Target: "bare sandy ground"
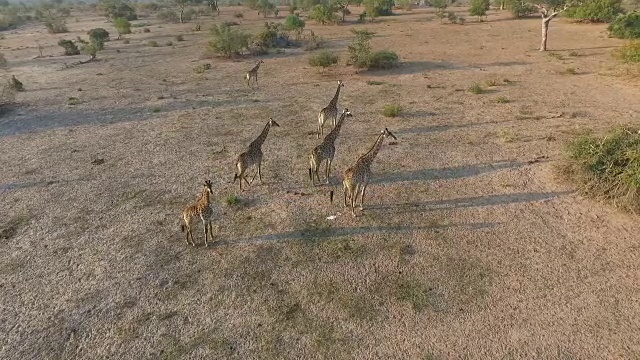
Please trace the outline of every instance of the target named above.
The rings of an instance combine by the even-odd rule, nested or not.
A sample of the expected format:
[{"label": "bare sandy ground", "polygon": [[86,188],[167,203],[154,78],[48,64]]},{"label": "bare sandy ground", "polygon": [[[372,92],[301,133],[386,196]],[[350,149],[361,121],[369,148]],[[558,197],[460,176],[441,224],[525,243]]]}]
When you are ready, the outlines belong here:
[{"label": "bare sandy ground", "polygon": [[[74,34],[50,35],[37,25],[9,33],[0,44],[15,74],[28,89],[18,97],[20,105],[0,120],[0,359],[133,358],[385,358],[438,359],[467,358],[630,359],[640,357],[640,263],[637,219],[582,197],[554,174],[566,141],[587,128],[598,132],[612,125],[639,121],[638,82],[621,74],[611,51],[622,42],[607,37],[604,25],[577,25],[558,20],[551,24],[549,53],[538,53],[539,19],[510,20],[507,13],[491,12],[487,22],[442,26],[429,10],[421,9],[368,24],[349,23],[341,26],[308,26],[328,40],[328,48],[344,54],[354,27],[375,30],[374,49],[393,48],[403,61],[397,70],[358,73],[343,64],[320,75],[306,63],[308,54],[296,48],[263,58],[259,90],[247,89],[242,77],[256,59],[202,60],[208,34],[190,31],[194,24],[166,25],[147,18],[152,32],[129,34],[130,44],[110,41],[99,62],[68,68],[63,65],[83,58],[62,58],[58,38],[74,38],[97,26],[111,27],[102,18],[85,16],[69,24]],[[338,79],[346,83],[339,104],[353,111],[338,140],[331,187],[312,188],[308,183],[306,154],[315,146],[316,112],[330,100]],[[373,166],[374,175],[362,216],[354,218],[343,210],[339,174],[369,148],[384,126],[398,135],[397,145],[385,144]],[[187,246],[178,227],[181,209],[194,199],[204,178],[214,181],[216,245],[205,250],[200,226],[196,232],[199,247]],[[260,131],[270,116],[282,126],[271,131],[264,146],[263,182],[240,194],[232,182],[235,158]],[[241,27],[255,31],[265,20],[239,7],[223,9],[221,18],[202,20],[206,27],[244,11]],[[398,119],[381,116],[383,105],[400,103],[405,111]],[[498,84],[477,96],[467,91],[468,86],[493,80]],[[149,39],[163,43],[182,33],[186,41],[156,48],[144,46]],[[47,57],[38,60],[35,39],[42,39]],[[213,69],[197,75],[192,68],[209,61]],[[229,207],[224,200],[236,193],[241,204]],[[334,188],[337,201],[330,205],[326,193]],[[66,105],[69,97],[79,98],[80,105]]]}]

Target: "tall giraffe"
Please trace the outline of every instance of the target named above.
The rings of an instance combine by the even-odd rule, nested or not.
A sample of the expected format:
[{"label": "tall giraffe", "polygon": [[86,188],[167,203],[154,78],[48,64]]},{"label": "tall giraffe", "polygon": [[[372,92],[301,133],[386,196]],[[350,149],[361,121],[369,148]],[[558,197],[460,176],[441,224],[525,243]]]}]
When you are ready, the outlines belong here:
[{"label": "tall giraffe", "polygon": [[[250,143],[247,150],[239,155],[236,162],[237,171],[234,175],[234,184],[236,179],[240,179],[240,189],[242,192],[242,179],[249,185],[255,180],[256,175],[259,175],[260,182],[262,183],[261,170],[261,165],[263,154],[261,147],[263,144],[268,134],[271,127],[274,126],[279,127],[279,126],[271,117],[260,134],[255,140]],[[245,172],[251,165],[255,165],[258,167],[250,183],[246,178]]]},{"label": "tall giraffe", "polygon": [[338,81],[337,89],[334,96],[331,100],[329,104],[321,110],[318,116],[318,133],[317,138],[320,138],[321,135],[323,135],[323,127],[327,119],[332,119],[333,126],[337,125],[336,124],[336,120],[338,115],[338,109],[337,105],[340,93],[341,88],[344,87],[344,83],[342,81]]},{"label": "tall giraffe", "polygon": [[321,184],[318,171],[322,162],[326,160],[326,168],[325,172],[326,176],[326,182],[328,185],[331,166],[335,153],[335,142],[339,134],[342,125],[346,117],[352,117],[352,115],[346,107],[337,122],[335,127],[325,137],[322,143],[317,146],[310,152],[309,157],[310,168],[309,169],[309,176],[314,186],[315,184],[313,173]]},{"label": "tall giraffe", "polygon": [[359,158],[354,165],[350,167],[344,172],[343,179],[344,202],[344,206],[347,207],[347,197],[350,197],[352,213],[354,217],[356,216],[355,211],[356,200],[359,192],[361,201],[360,210],[363,210],[364,197],[371,173],[371,164],[376,157],[381,147],[383,142],[386,137],[391,137],[396,140],[398,139],[386,128],[379,135],[371,149]]}]

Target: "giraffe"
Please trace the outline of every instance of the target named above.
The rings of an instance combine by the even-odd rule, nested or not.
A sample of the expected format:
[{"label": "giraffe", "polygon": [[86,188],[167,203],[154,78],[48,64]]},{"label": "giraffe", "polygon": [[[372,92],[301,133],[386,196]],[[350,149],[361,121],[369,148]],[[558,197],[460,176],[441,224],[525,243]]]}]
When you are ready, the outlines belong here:
[{"label": "giraffe", "polygon": [[314,179],[313,174],[318,179],[318,183],[321,183],[319,176],[318,171],[322,162],[326,160],[326,183],[328,185],[331,166],[335,153],[335,142],[341,129],[342,124],[346,117],[351,117],[353,116],[346,107],[342,113],[335,127],[325,137],[322,143],[315,147],[309,154],[309,161],[310,165],[309,170],[309,176],[313,185],[316,185]]},{"label": "giraffe", "polygon": [[247,72],[245,78],[247,80],[247,84],[250,88],[250,81],[253,77],[255,80],[256,86],[258,86],[258,72],[260,65],[265,61],[261,60],[257,62],[257,63],[252,69]]},{"label": "giraffe", "polygon": [[[261,165],[263,153],[261,148],[268,134],[271,127],[273,126],[280,127],[271,117],[269,120],[260,135],[249,145],[248,150],[239,155],[236,162],[236,171],[233,182],[235,183],[236,179],[240,179],[240,191],[242,191],[242,179],[249,185],[254,181],[256,175],[259,175],[260,182],[262,183],[261,170]],[[246,178],[245,173],[248,168],[254,165],[258,167],[250,183]]]},{"label": "giraffe", "polygon": [[203,223],[205,238],[205,247],[208,247],[208,235],[210,235],[213,241],[212,227],[211,222],[213,215],[213,209],[211,208],[210,197],[212,193],[212,185],[209,179],[203,183],[203,188],[201,194],[196,202],[184,209],[182,215],[184,223],[181,227],[182,232],[186,231],[186,241],[188,245],[190,240],[192,246],[195,246],[192,233],[191,231],[192,221],[194,217],[199,216]]},{"label": "giraffe", "polygon": [[319,139],[323,134],[323,127],[327,119],[332,119],[333,126],[337,125],[336,124],[336,120],[338,115],[338,111],[337,104],[341,88],[344,87],[344,83],[342,81],[338,81],[338,86],[334,96],[331,100],[329,104],[321,110],[318,116],[318,131],[317,138]]},{"label": "giraffe", "polygon": [[347,197],[350,198],[352,214],[355,218],[356,215],[355,208],[358,192],[360,192],[360,199],[361,201],[360,210],[363,210],[364,197],[371,173],[370,166],[380,149],[385,138],[390,137],[397,140],[397,138],[386,127],[379,135],[376,141],[370,150],[359,158],[354,165],[350,167],[344,172],[343,179],[344,202],[344,206],[347,207]]}]

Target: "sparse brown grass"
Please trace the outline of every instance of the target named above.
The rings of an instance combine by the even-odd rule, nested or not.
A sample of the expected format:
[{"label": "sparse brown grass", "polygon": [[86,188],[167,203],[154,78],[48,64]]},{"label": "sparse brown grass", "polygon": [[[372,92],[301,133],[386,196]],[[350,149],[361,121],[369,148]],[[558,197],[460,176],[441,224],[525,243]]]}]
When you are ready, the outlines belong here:
[{"label": "sparse brown grass", "polygon": [[[622,65],[601,47],[615,46],[617,41],[603,38],[604,24],[581,27],[561,21],[552,23],[550,47],[567,58],[562,61],[533,51],[539,42],[538,17],[513,21],[506,12],[491,12],[485,24],[441,26],[425,6],[365,25],[377,35],[370,41],[374,49],[394,49],[403,61],[388,71],[361,71],[339,64],[325,77],[308,70],[307,53],[292,47],[280,55],[263,56],[258,89],[249,89],[242,77],[258,58],[246,54],[230,59],[201,59],[211,25],[237,21],[235,28],[255,35],[266,20],[256,12],[223,6],[219,17],[201,16],[201,32],[189,32],[197,23],[156,25],[155,13],[144,19],[153,33],[138,31],[126,36],[132,43],[108,42],[101,61],[66,68],[56,38],[40,38],[45,56],[38,59],[31,25],[7,32],[2,44],[11,75],[25,82],[26,91],[17,94],[17,108],[5,111],[0,122],[0,307],[7,310],[0,317],[0,359],[55,358],[157,358],[283,359],[294,358],[515,358],[533,355],[540,358],[632,358],[638,318],[636,274],[640,269],[634,250],[638,221],[576,194],[552,172],[566,142],[587,126],[599,135],[611,125],[627,121],[637,99],[636,79],[614,79],[616,92],[610,91],[612,78],[600,76],[557,76],[558,71],[570,66],[587,75]],[[338,106],[353,111],[338,139],[330,186],[309,186],[306,171],[307,153],[317,144],[314,132],[318,111],[332,96],[338,79],[345,81]],[[395,146],[385,142],[373,164],[363,213],[355,219],[342,207],[341,173],[372,145],[379,131],[387,127],[399,137]],[[214,183],[214,242],[204,249],[201,221],[194,222],[197,247],[187,246],[179,227],[181,208],[197,194],[198,183],[208,178]],[[234,159],[254,139],[270,116],[280,123],[263,145],[262,179],[240,194],[232,183]],[[302,38],[326,39],[327,49],[344,56],[351,38],[350,26],[324,26],[308,22]],[[80,11],[66,38],[86,37],[86,29],[104,26],[104,17]],[[388,104],[403,104],[402,120],[383,117],[381,110]],[[483,96],[470,95],[468,85],[494,86],[488,79],[502,79]],[[170,38],[177,46],[152,49],[145,45],[153,39],[163,44]],[[351,5],[346,24],[356,21],[363,8]],[[207,61],[215,69],[194,75],[194,67]],[[82,105],[66,106],[69,97],[81,99]],[[515,104],[496,106],[501,95]],[[183,32],[189,41],[178,43],[174,36]],[[335,190],[334,204],[329,203],[328,190]],[[244,11],[242,20],[233,18],[236,11]],[[557,94],[572,94],[570,103]],[[544,155],[553,161],[532,161]]]}]

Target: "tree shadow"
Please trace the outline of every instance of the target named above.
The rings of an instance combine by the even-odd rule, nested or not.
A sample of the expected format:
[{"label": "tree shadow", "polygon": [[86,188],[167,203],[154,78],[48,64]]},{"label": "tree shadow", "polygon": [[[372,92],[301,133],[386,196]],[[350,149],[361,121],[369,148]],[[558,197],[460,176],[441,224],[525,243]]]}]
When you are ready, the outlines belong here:
[{"label": "tree shadow", "polygon": [[448,62],[413,61],[407,62],[400,62],[399,66],[396,68],[385,70],[363,70],[359,72],[373,76],[383,76],[392,75],[411,74],[420,73],[431,70],[462,70],[464,67]]},{"label": "tree shadow", "polygon": [[387,205],[371,205],[366,207],[364,211],[374,211],[377,213],[391,213],[395,214],[400,213],[433,211],[447,209],[456,209],[502,205],[533,202],[550,200],[573,193],[569,191],[562,191],[560,192],[517,193],[473,197],[453,199],[437,200],[415,203],[406,203]]},{"label": "tree shadow", "polygon": [[500,67],[517,66],[530,65],[531,63],[532,62],[518,61],[504,61],[502,62],[497,62],[482,64],[477,64],[473,67],[479,68],[490,67]]},{"label": "tree shadow", "polygon": [[55,180],[53,181],[34,181],[15,183],[10,183],[0,184],[0,193],[5,192],[16,190],[24,189],[32,187],[48,186],[59,183],[64,181]]},{"label": "tree shadow", "polygon": [[[255,244],[254,243],[276,242],[294,240],[324,240],[336,237],[342,237],[382,233],[408,233],[421,230],[425,231],[434,230],[439,230],[454,227],[466,227],[475,230],[490,228],[500,224],[483,222],[481,223],[438,224],[431,226],[374,226],[334,228],[330,227],[300,229],[281,233],[260,235],[236,240],[218,240],[215,245]],[[352,216],[348,214],[344,216]]]},{"label": "tree shadow", "polygon": [[371,184],[377,184],[401,182],[438,180],[453,179],[472,177],[495,171],[518,168],[527,165],[529,162],[515,162],[506,161],[496,163],[467,165],[447,168],[435,169],[421,169],[417,170],[388,173],[381,173],[370,181]]}]

